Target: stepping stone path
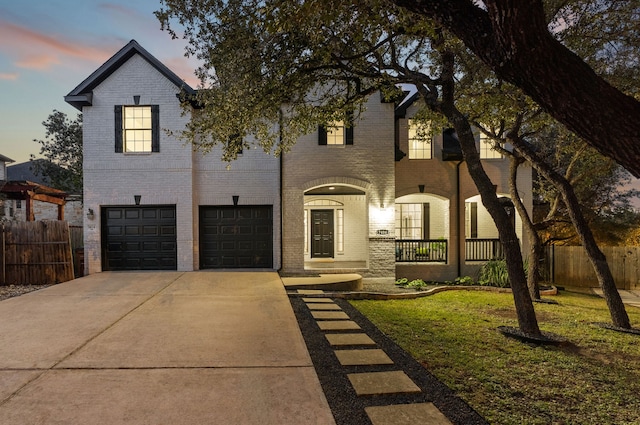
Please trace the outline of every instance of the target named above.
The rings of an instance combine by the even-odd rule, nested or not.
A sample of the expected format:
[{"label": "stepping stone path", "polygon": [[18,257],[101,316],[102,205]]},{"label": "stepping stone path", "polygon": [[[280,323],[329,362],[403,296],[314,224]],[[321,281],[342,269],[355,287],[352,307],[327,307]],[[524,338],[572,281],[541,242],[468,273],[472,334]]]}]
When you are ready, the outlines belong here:
[{"label": "stepping stone path", "polygon": [[[333,349],[341,365],[345,367],[383,365],[388,365],[389,371],[377,372],[347,373],[348,378],[358,397],[366,397],[402,393],[420,393],[421,390],[404,371],[398,369],[383,349],[375,348],[376,343],[330,298],[302,298],[320,329]],[[413,425],[417,424],[448,425],[453,424],[431,403],[404,404],[366,407],[365,411],[373,425]],[[323,291],[297,290],[302,294],[321,294]]]}]

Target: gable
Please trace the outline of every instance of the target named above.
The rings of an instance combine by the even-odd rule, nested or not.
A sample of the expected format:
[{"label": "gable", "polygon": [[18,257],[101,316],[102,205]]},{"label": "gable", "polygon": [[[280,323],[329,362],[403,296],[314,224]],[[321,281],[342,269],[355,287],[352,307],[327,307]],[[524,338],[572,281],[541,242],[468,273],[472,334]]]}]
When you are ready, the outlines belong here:
[{"label": "gable", "polygon": [[93,90],[119,69],[134,56],[138,55],[146,61],[170,82],[188,95],[194,95],[196,91],[147,51],[140,46],[135,40],[132,40],[108,60],[68,94],[64,97],[65,101],[81,111],[83,106],[91,106],[93,101]]}]

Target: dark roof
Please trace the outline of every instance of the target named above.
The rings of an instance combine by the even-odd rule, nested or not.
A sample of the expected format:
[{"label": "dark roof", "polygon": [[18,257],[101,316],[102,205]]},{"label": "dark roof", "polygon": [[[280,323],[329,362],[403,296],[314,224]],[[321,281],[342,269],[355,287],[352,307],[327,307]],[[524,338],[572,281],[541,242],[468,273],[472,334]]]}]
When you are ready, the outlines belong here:
[{"label": "dark roof", "polygon": [[196,91],[147,51],[138,44],[135,40],[132,40],[108,60],[68,94],[64,97],[65,101],[81,111],[83,106],[92,106],[92,101],[93,89],[99,85],[114,72],[132,57],[137,54],[143,58],[176,86],[180,88],[188,95],[194,95]]},{"label": "dark roof", "polygon": [[33,171],[33,162],[40,161],[47,161],[44,159],[34,159],[36,160],[19,163],[6,167],[6,176],[7,180],[14,181],[28,181],[46,185],[51,184],[47,176],[39,175],[35,175]]},{"label": "dark roof", "polygon": [[1,154],[0,155],[0,162],[9,163],[15,162],[16,161],[12,159],[5,156]]},{"label": "dark roof", "polygon": [[418,91],[413,92],[405,91],[405,96],[399,104],[395,109],[395,116],[398,118],[404,118],[406,115],[407,109],[419,99],[420,95]]}]

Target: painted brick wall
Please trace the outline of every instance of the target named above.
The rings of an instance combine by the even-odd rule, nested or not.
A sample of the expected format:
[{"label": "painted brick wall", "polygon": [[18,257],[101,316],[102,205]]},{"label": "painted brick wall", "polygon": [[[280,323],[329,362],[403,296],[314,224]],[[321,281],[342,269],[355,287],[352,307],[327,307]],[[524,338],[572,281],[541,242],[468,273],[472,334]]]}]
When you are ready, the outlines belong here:
[{"label": "painted brick wall", "polygon": [[[238,196],[238,205],[268,205],[273,207],[273,233],[274,269],[279,269],[281,264],[280,253],[281,216],[280,209],[280,159],[268,154],[261,149],[254,148],[245,150],[235,161],[228,163],[221,160],[221,149],[215,148],[205,155],[196,151],[194,158],[194,205],[201,206],[216,206],[233,205],[233,195]],[[197,207],[194,211],[194,231],[197,239],[198,231],[198,212]]]},{"label": "painted brick wall", "polygon": [[[457,204],[456,161],[446,162],[442,161],[442,135],[438,134],[432,142],[433,158],[428,160],[409,160],[407,156],[395,164],[396,190],[396,197],[419,193],[419,185],[425,185],[424,192],[445,198],[450,200],[448,213],[449,233],[445,236],[449,241],[449,260],[447,265],[397,263],[396,272],[398,277],[419,278],[426,280],[454,280],[458,275],[458,261],[460,247],[464,245],[465,229],[465,200],[472,200],[480,202],[477,189],[467,170],[466,163],[460,163],[460,205]],[[503,196],[509,193],[508,180],[509,159],[497,159],[495,160],[482,160],[485,171],[496,186],[498,194]],[[527,166],[522,166],[518,174],[518,185],[521,197],[528,210],[532,211],[532,169]],[[497,237],[495,227],[480,203],[478,223],[484,237]],[[399,123],[399,147],[403,152],[408,153],[407,119],[400,119]],[[460,271],[462,275],[475,273],[478,267],[476,264],[460,264]],[[518,231],[524,251],[529,243],[525,233]],[[407,118],[416,113],[418,106],[413,106],[408,109]],[[521,227],[519,217],[516,217],[516,225]],[[479,143],[479,134],[476,139]]]},{"label": "painted brick wall", "polygon": [[84,128],[84,195],[85,209],[92,208],[96,213],[94,220],[85,220],[85,272],[90,273],[101,271],[100,248],[101,244],[99,207],[111,205],[134,205],[134,195],[141,195],[141,205],[176,205],[177,216],[178,270],[194,270],[193,248],[194,244],[192,190],[192,171],[193,155],[190,148],[181,141],[167,135],[165,131],[160,131],[160,152],[147,154],[115,153],[114,105],[134,105],[133,95],[140,95],[140,105],[158,104],[160,111],[160,128],[165,129],[179,129],[184,127],[189,117],[183,116],[176,94],[180,91],[139,55],[135,55],[112,74],[93,91],[93,106],[83,108]]},{"label": "painted brick wall", "polygon": [[[376,234],[377,229],[393,229],[393,214],[381,218],[377,212],[382,204],[393,207],[395,195],[394,162],[394,117],[393,104],[381,103],[379,95],[372,95],[366,105],[366,110],[355,124],[354,131],[354,144],[347,146],[336,146],[318,145],[318,136],[317,132],[301,137],[297,143],[283,158],[283,220],[286,224],[283,229],[283,268],[286,273],[298,273],[304,271],[304,237],[303,214],[304,192],[309,189],[324,185],[346,185],[358,188],[366,193],[364,214],[360,219],[366,222],[365,234],[359,235],[363,245],[367,244],[368,237]],[[368,263],[370,270],[388,270],[371,263],[379,260],[369,254]]]}]

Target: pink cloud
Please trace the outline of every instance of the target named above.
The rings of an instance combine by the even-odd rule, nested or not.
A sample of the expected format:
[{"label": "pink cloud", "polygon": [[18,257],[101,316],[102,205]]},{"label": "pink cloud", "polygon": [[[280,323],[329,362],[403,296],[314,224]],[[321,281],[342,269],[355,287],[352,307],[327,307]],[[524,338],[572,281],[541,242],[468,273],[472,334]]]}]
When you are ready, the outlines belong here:
[{"label": "pink cloud", "polygon": [[18,73],[0,73],[0,80],[16,80],[18,79],[19,75]]},{"label": "pink cloud", "polygon": [[22,68],[42,70],[50,68],[54,65],[65,63],[69,58],[98,63],[102,63],[114,52],[113,47],[101,48],[70,41],[63,38],[46,35],[22,26],[0,19],[0,51],[8,51],[14,61],[15,65]]}]

